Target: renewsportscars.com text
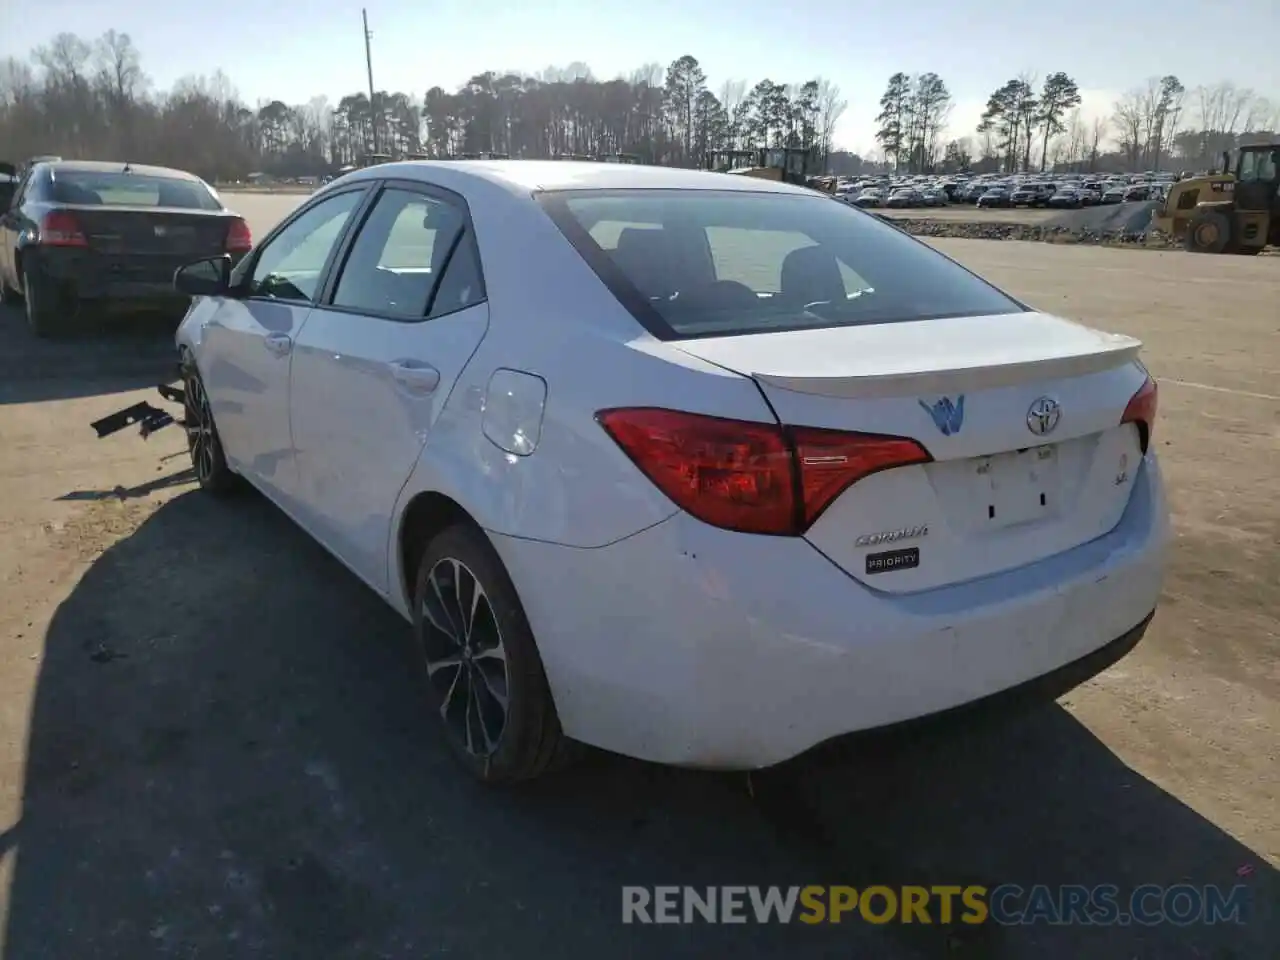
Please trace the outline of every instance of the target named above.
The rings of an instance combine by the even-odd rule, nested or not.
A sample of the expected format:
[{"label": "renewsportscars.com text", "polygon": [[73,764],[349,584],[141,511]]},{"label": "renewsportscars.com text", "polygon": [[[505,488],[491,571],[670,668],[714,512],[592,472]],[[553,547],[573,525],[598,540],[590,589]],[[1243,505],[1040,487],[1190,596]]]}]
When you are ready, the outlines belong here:
[{"label": "renewsportscars.com text", "polygon": [[1142,885],[1124,893],[1116,885],[1037,885],[1028,887],[1006,884],[994,887],[974,885],[893,886],[875,885],[860,889],[849,886],[727,886],[698,888],[677,886],[626,886],[622,888],[622,922],[628,924],[778,924],[823,924],[847,922],[922,924],[1079,925],[1240,924],[1246,922],[1250,891],[1246,886]]}]

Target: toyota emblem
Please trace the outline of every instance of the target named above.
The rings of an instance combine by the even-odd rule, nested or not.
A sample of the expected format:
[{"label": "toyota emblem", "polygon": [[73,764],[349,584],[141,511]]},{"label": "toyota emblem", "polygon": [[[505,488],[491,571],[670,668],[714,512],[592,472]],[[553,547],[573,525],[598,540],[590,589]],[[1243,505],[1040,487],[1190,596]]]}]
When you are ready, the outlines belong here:
[{"label": "toyota emblem", "polygon": [[1032,403],[1027,414],[1026,421],[1029,431],[1038,436],[1043,436],[1049,434],[1056,428],[1061,416],[1061,408],[1058,402],[1049,396],[1042,396]]}]

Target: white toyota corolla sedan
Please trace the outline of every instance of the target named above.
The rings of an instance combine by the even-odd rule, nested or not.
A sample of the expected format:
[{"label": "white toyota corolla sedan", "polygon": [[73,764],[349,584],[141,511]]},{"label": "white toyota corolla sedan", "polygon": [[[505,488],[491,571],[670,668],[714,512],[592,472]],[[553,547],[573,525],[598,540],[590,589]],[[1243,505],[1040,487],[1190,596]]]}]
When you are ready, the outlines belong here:
[{"label": "white toyota corolla sedan", "polygon": [[772,766],[836,736],[937,713],[1003,692],[1057,696],[1119,659],[1143,636],[1161,589],[1169,521],[1152,435],[1157,387],[1138,360],[1139,342],[1035,311],[876,217],[806,189],[744,177],[645,166],[529,161],[391,163],[349,174],[313,194],[233,269],[225,258],[188,265],[174,282],[196,298],[177,335],[186,384],[186,431],[200,485],[219,495],[247,480],[412,623],[445,737],[472,774],[496,782],[537,776],[578,741],[661,763],[727,769]]}]

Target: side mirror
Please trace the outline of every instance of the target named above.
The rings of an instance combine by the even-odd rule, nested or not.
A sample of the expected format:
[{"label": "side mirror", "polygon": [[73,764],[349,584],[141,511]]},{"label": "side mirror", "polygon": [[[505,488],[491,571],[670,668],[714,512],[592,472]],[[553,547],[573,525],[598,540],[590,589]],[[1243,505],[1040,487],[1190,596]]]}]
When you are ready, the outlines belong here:
[{"label": "side mirror", "polygon": [[7,162],[0,162],[0,176],[7,176],[11,178],[16,178],[18,174],[17,169],[15,165]]},{"label": "side mirror", "polygon": [[1221,174],[1226,175],[1231,173],[1230,156],[1228,151],[1223,151],[1221,155],[1221,164],[1222,162]]},{"label": "side mirror", "polygon": [[178,268],[174,275],[174,287],[177,292],[192,297],[225,295],[230,289],[231,257],[227,254],[197,261]]}]

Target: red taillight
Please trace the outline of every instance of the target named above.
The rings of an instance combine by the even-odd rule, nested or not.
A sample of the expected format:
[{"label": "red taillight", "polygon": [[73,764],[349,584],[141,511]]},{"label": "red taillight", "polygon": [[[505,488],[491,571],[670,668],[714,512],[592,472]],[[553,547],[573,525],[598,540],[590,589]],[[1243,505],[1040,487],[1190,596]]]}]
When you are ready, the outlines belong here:
[{"label": "red taillight", "polygon": [[644,473],[670,500],[693,516],[713,526],[744,532],[784,535],[801,535],[847,487],[869,474],[892,467],[930,461],[930,455],[915,440],[804,427],[786,428],[773,424],[732,420],[655,408],[601,410],[596,419]]},{"label": "red taillight", "polygon": [[252,248],[252,234],[247,222],[241,218],[235,218],[230,222],[226,241],[226,252],[231,253],[246,253]]},{"label": "red taillight", "polygon": [[41,222],[39,237],[40,245],[64,247],[87,247],[87,241],[79,222],[72,213],[65,211],[52,211],[44,216]]},{"label": "red taillight", "polygon": [[915,439],[802,427],[792,427],[790,431],[799,465],[800,482],[802,490],[802,530],[807,529],[830,504],[849,486],[871,474],[890,468],[928,462],[933,458]]},{"label": "red taillight", "polygon": [[1144,383],[1129,401],[1122,416],[1121,423],[1136,423],[1139,428],[1143,453],[1147,450],[1154,427],[1158,405],[1158,388],[1155,380],[1148,376]]}]

